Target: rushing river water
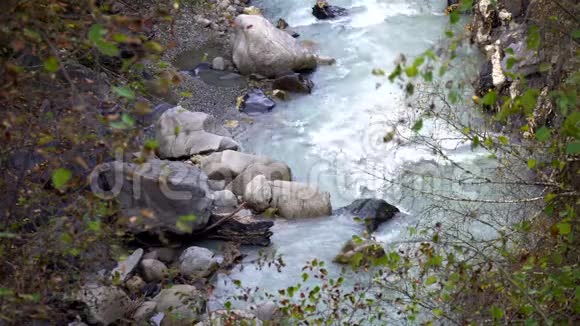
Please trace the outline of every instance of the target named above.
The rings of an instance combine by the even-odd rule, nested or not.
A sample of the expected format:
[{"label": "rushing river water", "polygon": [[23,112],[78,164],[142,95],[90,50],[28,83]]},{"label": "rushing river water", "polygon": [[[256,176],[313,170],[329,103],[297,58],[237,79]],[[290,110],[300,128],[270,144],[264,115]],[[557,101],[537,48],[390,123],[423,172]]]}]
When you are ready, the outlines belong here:
[{"label": "rushing river water", "polygon": [[[286,162],[292,169],[295,180],[312,184],[331,193],[333,209],[349,204],[354,199],[364,197],[382,198],[396,205],[405,213],[382,226],[376,233],[377,238],[385,243],[401,238],[424,205],[417,197],[403,196],[399,187],[387,187],[378,175],[398,179],[403,168],[430,171],[436,170],[443,174],[455,173],[450,167],[442,164],[432,152],[415,144],[403,145],[383,142],[383,138],[394,122],[409,121],[410,109],[405,103],[403,93],[399,86],[372,75],[372,68],[379,67],[388,72],[394,68],[394,61],[401,52],[412,57],[437,44],[443,36],[448,19],[443,13],[447,1],[439,0],[333,0],[332,4],[349,8],[352,16],[332,21],[318,21],[310,14],[314,0],[261,0],[253,3],[265,10],[265,16],[274,22],[279,18],[284,18],[294,30],[301,34],[300,39],[316,41],[320,54],[336,58],[336,65],[319,68],[311,77],[316,86],[312,94],[307,96],[294,96],[290,101],[281,103],[269,114],[259,117],[241,139],[245,151],[264,155]],[[317,258],[330,262],[347,240],[361,231],[361,226],[345,215],[313,219],[288,221],[276,220],[270,250],[282,255],[287,266],[281,274],[274,268],[256,269],[251,262],[257,255],[257,249],[245,249],[249,255],[244,264],[227,276],[219,276],[213,305],[220,306],[234,291],[229,279],[239,279],[244,286],[259,287],[265,291],[274,292],[300,281],[301,267],[310,259]],[[455,160],[468,162],[480,170],[493,168],[470,150],[470,146],[452,140],[442,145]],[[425,129],[441,135],[447,132],[444,126],[426,123]],[[334,274],[341,269],[332,263],[329,268]]]}]

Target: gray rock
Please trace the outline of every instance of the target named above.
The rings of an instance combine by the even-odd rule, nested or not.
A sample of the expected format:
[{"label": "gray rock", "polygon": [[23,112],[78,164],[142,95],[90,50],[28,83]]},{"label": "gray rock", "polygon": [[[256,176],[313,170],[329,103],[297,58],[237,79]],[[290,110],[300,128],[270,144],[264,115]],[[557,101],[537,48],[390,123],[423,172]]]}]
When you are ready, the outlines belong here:
[{"label": "gray rock", "polygon": [[296,93],[303,93],[310,94],[314,86],[313,82],[307,78],[298,73],[290,74],[276,78],[273,83],[272,88]]},{"label": "gray rock", "polygon": [[113,278],[119,277],[119,280],[124,282],[135,269],[139,263],[143,255],[143,249],[140,248],[135,251],[123,261],[118,263],[117,267],[112,270],[111,274]]},{"label": "gray rock", "polygon": [[348,206],[341,208],[336,211],[336,214],[349,214],[355,217],[362,219],[365,223],[368,232],[374,232],[380,224],[391,219],[399,212],[398,208],[381,199],[372,199],[360,199],[356,200]]},{"label": "gray rock", "polygon": [[249,165],[259,163],[268,165],[276,161],[264,156],[255,155],[229,150],[217,153],[213,153],[205,158],[201,162],[201,169],[208,175],[209,179],[216,180],[227,180],[229,176],[228,184],[237,176],[243,172]]},{"label": "gray rock", "polygon": [[152,300],[157,303],[156,311],[164,314],[165,316],[161,324],[169,326],[176,325],[189,325],[200,320],[205,311],[206,305],[206,300],[203,294],[193,286],[189,285],[176,285],[170,288],[161,290],[161,292]]},{"label": "gray rock", "polygon": [[186,249],[179,258],[179,270],[182,275],[191,279],[202,278],[208,276],[216,270],[219,264],[217,259],[214,256],[213,252],[205,248],[192,246]]},{"label": "gray rock", "polygon": [[109,325],[122,318],[130,301],[126,294],[119,288],[111,286],[103,286],[95,284],[90,284],[84,286],[77,295],[77,300],[85,303],[88,309],[88,323],[99,323],[105,325]]},{"label": "gray rock", "polygon": [[267,180],[276,180],[291,181],[292,177],[290,168],[284,163],[278,161],[274,161],[268,164],[256,163],[250,165],[229,184],[226,189],[231,190],[236,196],[243,196],[248,183],[250,183],[257,175],[264,175]]},{"label": "gray rock", "polygon": [[222,71],[226,69],[226,63],[223,57],[217,57],[213,59],[212,63],[212,67],[213,69]]},{"label": "gray rock", "polygon": [[348,16],[348,10],[344,8],[336,6],[325,4],[321,6],[317,2],[312,9],[312,13],[316,18],[321,20],[332,19],[343,16]]},{"label": "gray rock", "polygon": [[170,248],[155,248],[150,251],[143,256],[143,259],[155,259],[165,263],[168,264],[172,263],[177,257],[178,253],[176,249]]},{"label": "gray rock", "polygon": [[144,287],[146,284],[144,280],[140,277],[136,275],[135,275],[125,282],[125,285],[130,294],[134,295],[138,295],[142,292]]},{"label": "gray rock", "polygon": [[[142,164],[114,162],[100,166],[96,172],[101,176],[102,186],[101,190],[94,188],[96,182],[92,182],[93,192],[104,197],[111,195],[116,196],[122,206],[125,216],[135,216],[139,218],[128,222],[128,230],[132,232],[140,232],[147,231],[159,233],[170,232],[181,234],[187,233],[182,228],[178,228],[176,224],[180,216],[195,215],[196,219],[188,224],[193,231],[201,229],[207,224],[212,206],[211,193],[208,185],[207,176],[197,167],[181,162],[157,160],[150,160]],[[111,190],[106,193],[102,193],[103,189]]]},{"label": "gray rock", "polygon": [[168,273],[168,269],[166,265],[162,262],[158,260],[152,259],[145,259],[141,261],[141,267],[145,280],[149,282],[158,282],[162,280],[166,277]]},{"label": "gray rock", "polygon": [[307,70],[316,68],[317,65],[315,56],[300,45],[297,40],[287,33],[273,26],[268,20],[261,16],[253,15],[240,15],[236,17],[235,22],[237,29],[233,50],[233,61],[242,74],[248,75],[254,73],[258,73],[270,77],[278,76],[293,71]]},{"label": "gray rock", "polygon": [[232,139],[230,134],[218,121],[208,114],[200,112],[192,112],[178,106],[163,113],[156,125],[156,138],[159,143],[158,151],[161,158],[178,158],[189,157],[196,154],[203,154],[230,149],[235,150],[239,148],[239,144]]},{"label": "gray rock", "polygon": [[244,200],[253,208],[258,211],[262,211],[269,207],[278,209],[280,216],[287,218],[312,217],[329,216],[332,210],[330,200],[330,194],[326,192],[322,192],[303,183],[277,180],[271,181],[268,180],[262,175],[257,176],[248,184],[244,193]]},{"label": "gray rock", "polygon": [[240,111],[251,115],[254,114],[259,114],[266,113],[272,110],[277,104],[261,90],[255,89],[247,93],[243,96],[243,100],[240,107]]},{"label": "gray rock", "polygon": [[143,325],[147,325],[147,323],[155,314],[157,306],[157,303],[154,301],[145,301],[140,305],[134,313],[133,316],[133,320],[138,323],[136,324]]},{"label": "gray rock", "polygon": [[218,191],[214,193],[214,205],[219,208],[224,208],[228,209],[230,208],[234,208],[238,206],[238,202],[237,198],[235,194],[229,190],[225,190],[221,191]]},{"label": "gray rock", "polygon": [[332,58],[332,57],[317,55],[316,57],[318,65],[328,65],[328,66],[332,65],[336,63],[336,59]]},{"label": "gray rock", "polygon": [[275,321],[280,319],[280,311],[278,307],[274,302],[270,301],[257,305],[253,311],[256,317],[261,320],[264,321]]}]

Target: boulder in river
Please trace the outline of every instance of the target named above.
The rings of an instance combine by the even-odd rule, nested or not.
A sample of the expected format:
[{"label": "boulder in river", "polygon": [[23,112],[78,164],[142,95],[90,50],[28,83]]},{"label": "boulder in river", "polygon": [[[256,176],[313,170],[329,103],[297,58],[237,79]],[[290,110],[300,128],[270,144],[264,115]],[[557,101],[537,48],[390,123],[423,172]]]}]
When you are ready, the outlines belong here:
[{"label": "boulder in river", "polygon": [[261,90],[255,89],[245,94],[242,98],[242,100],[239,106],[240,111],[249,114],[255,114],[266,113],[272,110],[277,104],[270,98]]},{"label": "boulder in river", "polygon": [[92,189],[97,194],[101,196],[115,196],[120,203],[124,213],[123,216],[134,216],[138,218],[127,221],[129,230],[135,233],[145,232],[160,233],[169,232],[179,234],[185,234],[183,228],[177,228],[177,222],[181,216],[195,215],[195,220],[187,222],[192,231],[203,229],[208,221],[212,207],[211,192],[209,188],[207,176],[197,167],[181,162],[152,159],[142,164],[114,162],[101,165],[95,173],[99,173],[102,189]]},{"label": "boulder in river", "polygon": [[360,199],[356,200],[348,206],[341,208],[336,211],[337,214],[350,214],[363,220],[368,232],[371,233],[375,231],[381,223],[385,222],[391,219],[399,212],[398,208],[381,199],[376,199],[368,198],[366,199]]},{"label": "boulder in river", "polygon": [[282,75],[292,71],[310,70],[315,69],[317,64],[315,56],[310,52],[305,49],[289,34],[277,28],[273,25],[265,18],[261,16],[251,15],[240,15],[236,17],[235,22],[237,29],[233,50],[233,61],[241,73],[246,75],[257,73],[269,77],[274,77]]},{"label": "boulder in river", "polygon": [[315,84],[309,79],[302,75],[298,73],[293,73],[286,75],[282,76],[275,79],[272,85],[272,88],[296,93],[303,93],[310,94]]},{"label": "boulder in river", "polygon": [[344,8],[332,5],[329,5],[327,1],[323,0],[317,0],[317,2],[312,9],[312,13],[316,18],[321,20],[332,19],[343,16],[348,16],[348,10]]},{"label": "boulder in river", "polygon": [[278,161],[274,161],[266,164],[260,163],[255,163],[250,165],[231,182],[226,188],[231,191],[236,195],[243,196],[247,185],[249,183],[258,175],[264,175],[267,180],[276,180],[291,181],[291,170],[286,164]]},{"label": "boulder in river", "polygon": [[158,151],[161,158],[177,158],[190,157],[196,154],[203,154],[230,149],[235,150],[239,148],[239,144],[232,139],[230,133],[218,121],[208,114],[200,112],[191,112],[179,106],[164,112],[161,116],[156,125],[156,138],[159,143]]},{"label": "boulder in river", "polygon": [[271,181],[262,175],[257,176],[248,184],[244,193],[244,200],[253,208],[258,211],[263,211],[269,208],[277,208],[280,216],[287,218],[312,217],[329,216],[331,212],[330,194],[326,192],[321,192],[314,188],[304,183],[276,180]]},{"label": "boulder in river", "polygon": [[335,257],[333,261],[340,264],[350,264],[358,267],[372,263],[372,259],[377,259],[382,257],[386,254],[383,247],[378,243],[371,240],[356,239],[351,239],[344,245],[339,254]]}]

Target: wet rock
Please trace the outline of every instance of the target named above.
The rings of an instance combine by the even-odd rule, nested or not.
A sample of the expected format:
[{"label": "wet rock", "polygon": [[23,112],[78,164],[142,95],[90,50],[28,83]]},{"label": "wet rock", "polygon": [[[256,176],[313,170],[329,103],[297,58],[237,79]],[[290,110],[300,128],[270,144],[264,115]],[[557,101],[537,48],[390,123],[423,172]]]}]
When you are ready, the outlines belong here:
[{"label": "wet rock", "polygon": [[140,264],[143,274],[143,276],[147,282],[158,282],[164,279],[168,274],[168,269],[166,265],[162,262],[158,260],[152,259],[143,259]]},{"label": "wet rock", "polygon": [[340,264],[350,264],[358,267],[372,263],[372,259],[377,259],[382,257],[386,254],[383,247],[379,243],[369,240],[361,240],[359,241],[351,239],[344,245],[339,254],[335,257],[333,261]]},{"label": "wet rock", "polygon": [[250,7],[246,7],[243,9],[243,13],[246,15],[262,15],[262,13],[261,9],[254,6],[248,6]]},{"label": "wet rock", "polygon": [[210,275],[217,269],[219,264],[217,259],[214,257],[214,253],[205,248],[192,246],[186,249],[179,258],[179,267],[180,273],[184,276],[194,280],[195,279],[202,278]]},{"label": "wet rock", "polygon": [[303,93],[310,94],[315,84],[310,80],[302,75],[297,73],[289,74],[275,79],[272,85],[273,89],[277,89],[297,93]]},{"label": "wet rock", "polygon": [[146,232],[161,233],[169,232],[184,235],[184,231],[176,226],[179,216],[195,215],[196,219],[189,224],[193,231],[201,229],[207,224],[212,206],[207,177],[198,167],[181,162],[157,160],[150,160],[142,164],[115,162],[102,165],[94,173],[100,175],[101,189],[96,189],[97,182],[92,182],[93,193],[106,197],[116,197],[121,204],[124,216],[134,216],[138,218],[127,221],[127,230],[134,233]]},{"label": "wet rock", "polygon": [[186,70],[186,72],[190,74],[193,77],[199,77],[203,72],[208,71],[212,69],[212,65],[208,63],[204,62],[203,63],[199,63],[196,67],[190,70]]},{"label": "wet rock", "polygon": [[203,154],[230,149],[236,150],[240,145],[232,139],[230,134],[218,121],[208,114],[200,112],[192,112],[178,106],[163,113],[156,125],[156,138],[159,143],[158,151],[161,158],[177,158],[190,157],[196,154]]},{"label": "wet rock", "polygon": [[314,69],[316,66],[316,60],[313,54],[302,47],[294,38],[283,31],[278,29],[262,16],[250,15],[240,15],[234,20],[237,28],[233,51],[233,61],[242,74],[248,75],[254,73],[258,73],[268,77],[275,77],[293,71],[298,71]]},{"label": "wet rock", "polygon": [[240,107],[240,111],[249,114],[257,114],[266,113],[272,110],[276,105],[276,104],[272,99],[265,95],[262,90],[252,90],[243,96],[243,100]]},{"label": "wet rock", "polygon": [[116,268],[112,270],[111,274],[113,278],[117,278],[121,281],[126,281],[130,275],[135,269],[139,263],[143,255],[143,249],[140,248],[136,250],[122,262],[119,262]]},{"label": "wet rock", "polygon": [[133,320],[139,324],[142,325],[147,325],[147,323],[155,314],[157,306],[157,303],[154,301],[145,301],[137,308],[133,315]]},{"label": "wet rock", "polygon": [[153,300],[157,305],[156,312],[162,312],[165,316],[161,324],[162,325],[189,325],[200,320],[204,312],[205,312],[206,302],[204,295],[193,286],[189,285],[175,285],[170,288],[162,290]]},{"label": "wet rock", "polygon": [[359,199],[345,207],[338,209],[336,213],[339,214],[350,214],[363,220],[368,232],[374,232],[380,224],[391,219],[399,212],[398,208],[381,199]]},{"label": "wet rock", "polygon": [[326,56],[320,56],[319,54],[316,58],[319,65],[332,65],[336,63],[336,59]]},{"label": "wet rock", "polygon": [[264,175],[267,180],[276,180],[291,181],[292,177],[290,168],[284,163],[278,161],[274,161],[268,164],[256,163],[250,165],[231,182],[226,188],[238,196],[243,196],[247,186],[257,175]]},{"label": "wet rock", "polygon": [[206,234],[206,238],[230,241],[245,245],[269,246],[271,242],[270,238],[273,234],[270,229],[275,224],[271,221],[267,220],[257,220],[248,210],[242,210],[232,217],[229,217],[230,214],[214,214],[210,219],[210,224],[214,224],[217,223],[223,219],[227,218],[224,222],[220,222],[219,226],[218,226]]},{"label": "wet rock", "polygon": [[226,171],[229,175],[236,176],[240,174],[249,166],[253,164],[259,163],[267,165],[278,161],[265,156],[249,154],[231,150],[227,150],[222,152],[212,154],[204,158],[201,162],[201,168],[211,179],[212,172],[219,169]]},{"label": "wet rock", "polygon": [[329,216],[331,212],[330,194],[326,192],[321,192],[314,188],[304,183],[284,181],[279,180],[269,181],[262,175],[257,176],[248,184],[244,193],[244,200],[253,208],[258,211],[263,211],[268,208],[276,208],[281,216],[287,218],[312,217]]},{"label": "wet rock", "polygon": [[122,318],[130,301],[126,294],[119,288],[112,286],[103,286],[94,284],[90,284],[83,287],[77,295],[77,300],[85,303],[88,309],[88,323],[99,323],[105,325],[109,325]]},{"label": "wet rock", "polygon": [[221,57],[217,57],[213,59],[212,63],[212,67],[213,69],[222,71],[226,69],[226,63],[224,58]]},{"label": "wet rock", "polygon": [[348,16],[348,10],[344,8],[332,5],[330,5],[325,1],[318,0],[316,4],[312,7],[312,13],[316,18],[321,20],[332,19],[344,16]]}]

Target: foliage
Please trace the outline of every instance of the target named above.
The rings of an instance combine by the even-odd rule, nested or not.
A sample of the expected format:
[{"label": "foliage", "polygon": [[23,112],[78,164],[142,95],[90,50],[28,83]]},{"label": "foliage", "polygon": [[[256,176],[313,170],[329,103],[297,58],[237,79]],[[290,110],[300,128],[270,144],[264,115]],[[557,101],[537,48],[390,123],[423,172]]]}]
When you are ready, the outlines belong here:
[{"label": "foliage", "polygon": [[[89,175],[95,166],[113,157],[115,151],[138,151],[138,140],[144,138],[138,120],[151,112],[148,91],[144,78],[149,75],[157,85],[172,84],[172,76],[164,72],[159,61],[164,47],[152,39],[152,24],[169,24],[177,3],[139,1],[128,4],[117,1],[99,0],[43,0],[35,1],[15,0],[2,2],[0,36],[1,43],[0,56],[1,83],[0,94],[3,145],[0,151],[0,183],[4,193],[1,203],[0,252],[4,261],[0,269],[0,320],[12,323],[31,319],[64,320],[74,318],[75,310],[69,306],[65,297],[100,269],[111,265],[110,258],[120,254],[118,245],[121,226],[115,205],[92,196],[88,185]],[[147,141],[142,151],[153,151],[156,144]]]}]

